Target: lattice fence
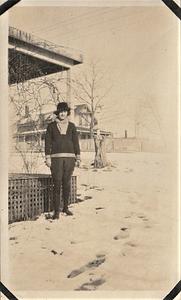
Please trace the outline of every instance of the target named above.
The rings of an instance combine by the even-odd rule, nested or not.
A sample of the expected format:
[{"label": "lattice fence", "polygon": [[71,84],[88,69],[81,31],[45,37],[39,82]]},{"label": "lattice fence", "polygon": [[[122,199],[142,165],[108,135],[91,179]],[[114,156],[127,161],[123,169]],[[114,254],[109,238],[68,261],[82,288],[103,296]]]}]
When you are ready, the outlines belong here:
[{"label": "lattice fence", "polygon": [[[33,174],[9,174],[8,197],[8,203],[9,223],[17,221],[25,220],[29,220],[34,218],[42,213],[51,211],[53,207],[52,205],[53,201],[53,181],[51,175]],[[72,176],[71,181],[71,191],[69,200],[69,204],[76,202],[77,180],[76,176]]]}]

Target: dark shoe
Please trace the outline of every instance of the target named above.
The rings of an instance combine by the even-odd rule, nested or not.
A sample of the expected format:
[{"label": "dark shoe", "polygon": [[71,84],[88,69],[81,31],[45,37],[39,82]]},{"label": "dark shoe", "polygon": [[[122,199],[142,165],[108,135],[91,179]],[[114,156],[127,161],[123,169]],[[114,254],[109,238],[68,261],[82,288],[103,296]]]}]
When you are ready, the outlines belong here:
[{"label": "dark shoe", "polygon": [[72,216],[73,214],[70,210],[66,209],[62,209],[64,210],[62,212],[69,216]]},{"label": "dark shoe", "polygon": [[59,212],[55,212],[52,217],[53,220],[58,219],[59,219]]}]

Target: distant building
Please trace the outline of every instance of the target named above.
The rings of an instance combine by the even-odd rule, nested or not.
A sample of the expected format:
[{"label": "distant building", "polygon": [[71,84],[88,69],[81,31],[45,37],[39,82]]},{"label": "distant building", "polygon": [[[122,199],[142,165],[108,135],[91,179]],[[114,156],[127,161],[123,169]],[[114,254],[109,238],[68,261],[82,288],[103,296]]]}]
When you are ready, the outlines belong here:
[{"label": "distant building", "polygon": [[[14,137],[18,143],[22,143],[23,149],[30,149],[34,143],[39,145],[43,150],[44,146],[44,143],[46,130],[48,123],[54,120],[56,116],[55,116],[52,111],[44,113],[37,115],[33,120],[29,115],[28,109],[26,106],[25,111],[25,115],[23,119],[17,123],[17,132]],[[74,112],[74,121],[76,125],[80,140],[90,139],[90,126],[91,112],[86,104],[81,104],[79,105],[75,105]],[[111,137],[112,133],[105,130],[100,130],[100,134],[105,137]],[[95,117],[94,121],[94,125],[97,126],[97,120]],[[95,128],[94,130],[95,136],[97,131]]]},{"label": "distant building", "polygon": [[[91,112],[87,104],[77,104],[76,106],[75,104],[74,115],[74,121],[77,127],[77,129],[80,135],[80,139],[90,139],[90,128],[91,116]],[[100,132],[102,136],[112,136],[112,133],[108,131],[104,130],[100,130],[102,131]],[[98,124],[98,122],[96,118],[94,118],[94,126],[96,127]],[[94,133],[96,134],[96,129],[94,129]]]}]

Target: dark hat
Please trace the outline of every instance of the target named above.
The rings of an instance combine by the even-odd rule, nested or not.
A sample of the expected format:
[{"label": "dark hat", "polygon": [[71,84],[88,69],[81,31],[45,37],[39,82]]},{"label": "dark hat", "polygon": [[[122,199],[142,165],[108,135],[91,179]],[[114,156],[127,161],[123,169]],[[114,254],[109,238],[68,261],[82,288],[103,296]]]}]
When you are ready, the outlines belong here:
[{"label": "dark hat", "polygon": [[59,113],[63,111],[67,111],[69,116],[70,112],[70,108],[66,102],[59,102],[57,106],[57,110],[53,112],[55,113],[54,114],[58,115]]}]

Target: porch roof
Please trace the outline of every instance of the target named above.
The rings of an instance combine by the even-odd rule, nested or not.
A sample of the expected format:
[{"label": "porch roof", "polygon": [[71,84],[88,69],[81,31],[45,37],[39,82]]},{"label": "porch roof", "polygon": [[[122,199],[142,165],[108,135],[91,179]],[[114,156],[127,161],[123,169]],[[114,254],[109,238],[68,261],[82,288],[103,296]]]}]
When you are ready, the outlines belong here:
[{"label": "porch roof", "polygon": [[83,62],[83,57],[80,51],[75,50],[71,48],[60,46],[48,41],[42,39],[18,29],[17,28],[9,27],[9,47],[8,51],[9,57],[9,84],[12,84],[28,80],[42,76],[64,71],[69,69],[73,66],[79,64]]}]

